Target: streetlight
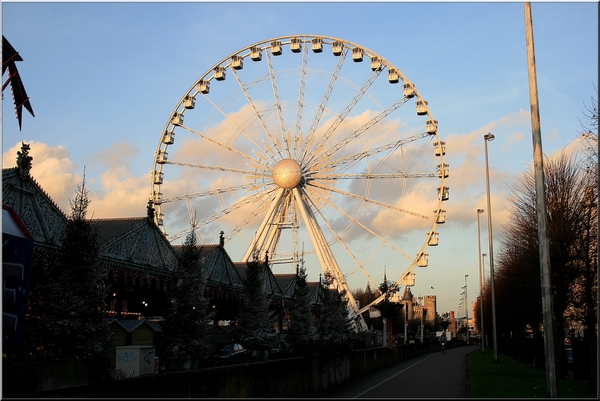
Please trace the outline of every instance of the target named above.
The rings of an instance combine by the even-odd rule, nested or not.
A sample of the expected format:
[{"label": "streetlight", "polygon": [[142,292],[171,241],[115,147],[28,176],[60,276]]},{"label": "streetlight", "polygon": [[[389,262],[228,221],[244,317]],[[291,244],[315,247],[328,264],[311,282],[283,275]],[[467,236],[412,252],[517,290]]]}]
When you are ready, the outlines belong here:
[{"label": "streetlight", "polygon": [[493,363],[499,363],[497,348],[496,319],[495,301],[494,280],[493,248],[492,222],[491,215],[491,208],[490,191],[489,176],[488,153],[488,149],[487,145],[488,141],[492,141],[494,139],[494,135],[490,133],[484,135],[485,160],[486,174],[487,204],[487,209],[489,245],[490,267],[491,304],[492,314],[492,326],[493,348],[494,356]]},{"label": "streetlight", "polygon": [[465,312],[466,316],[467,336],[467,344],[468,346],[470,342],[469,325],[469,320],[468,315],[469,317],[468,311],[469,307],[468,300],[467,279],[468,275],[465,275]]},{"label": "streetlight", "polygon": [[477,209],[478,234],[478,251],[479,273],[480,295],[480,328],[481,344],[482,352],[485,352],[484,339],[483,309],[483,281],[482,274],[483,270],[482,263],[481,251],[480,224],[480,215],[485,211],[482,209]]}]

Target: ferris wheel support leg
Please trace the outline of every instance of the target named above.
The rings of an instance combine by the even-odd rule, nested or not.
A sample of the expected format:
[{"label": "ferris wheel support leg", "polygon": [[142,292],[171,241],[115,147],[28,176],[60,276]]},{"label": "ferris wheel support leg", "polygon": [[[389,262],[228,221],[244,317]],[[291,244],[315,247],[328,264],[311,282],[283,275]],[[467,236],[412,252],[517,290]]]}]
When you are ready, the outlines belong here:
[{"label": "ferris wheel support leg", "polygon": [[307,227],[312,240],[315,245],[316,251],[324,271],[332,273],[337,285],[346,291],[346,295],[348,298],[348,305],[349,313],[353,320],[358,330],[363,331],[369,330],[362,316],[358,311],[357,303],[352,294],[335,259],[319,226],[297,187],[293,191],[296,201]]},{"label": "ferris wheel support leg", "polygon": [[265,241],[272,224],[276,210],[281,204],[283,198],[284,190],[283,188],[279,188],[278,192],[272,203],[255,236],[246,251],[242,259],[244,261],[250,260],[255,249],[256,250],[260,251],[261,257],[265,257],[262,254],[263,249],[269,249],[265,247]]}]

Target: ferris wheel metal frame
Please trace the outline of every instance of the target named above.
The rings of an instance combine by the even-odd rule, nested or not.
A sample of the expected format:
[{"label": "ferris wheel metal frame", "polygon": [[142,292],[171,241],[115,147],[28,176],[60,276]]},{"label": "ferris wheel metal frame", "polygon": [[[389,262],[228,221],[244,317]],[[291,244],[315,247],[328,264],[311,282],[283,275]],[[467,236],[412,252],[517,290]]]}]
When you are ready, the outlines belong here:
[{"label": "ferris wheel metal frame", "polygon": [[[154,206],[156,223],[172,243],[190,231],[188,227],[169,237],[164,222],[163,204],[184,202],[196,229],[210,225],[239,209],[253,205],[257,206],[234,225],[224,238],[228,242],[262,215],[262,220],[251,240],[241,261],[256,257],[278,264],[277,256],[297,266],[302,262],[303,253],[299,248],[298,233],[303,224],[311,240],[322,271],[333,279],[335,287],[346,291],[350,313],[360,330],[367,329],[361,314],[383,299],[383,295],[368,305],[359,308],[348,286],[345,274],[339,266],[330,244],[335,241],[342,246],[373,285],[378,286],[335,229],[321,211],[326,207],[335,211],[368,234],[409,260],[409,265],[393,285],[414,285],[414,268],[427,265],[427,247],[438,245],[437,225],[446,222],[442,203],[449,199],[449,189],[445,184],[450,167],[444,162],[445,144],[439,137],[436,120],[413,83],[393,64],[373,51],[350,41],[328,36],[303,34],[276,37],[249,45],[227,56],[208,69],[184,94],[173,111],[161,134],[154,159],[150,200]],[[369,205],[426,220],[431,225],[423,244],[413,259],[385,236],[354,216],[331,200],[335,195]],[[433,196],[434,210],[429,215],[373,198],[369,193],[372,182],[382,181],[393,182],[413,179],[438,179],[437,195]],[[366,137],[401,107],[414,99],[417,116],[426,116],[423,129],[396,140],[385,141],[373,147],[368,147]],[[341,137],[336,137],[350,118],[354,109],[368,92],[387,70],[387,84],[392,85],[402,82],[401,96],[393,95],[390,105],[377,111],[363,124]],[[371,73],[362,85],[353,84],[354,95],[347,100],[341,112],[332,112],[329,105],[337,83],[344,80],[341,75],[348,56],[356,64],[368,57]],[[430,171],[413,172],[411,166],[378,172],[391,156],[405,158],[404,149],[421,141],[433,145],[434,159],[439,161]],[[201,139],[204,147],[212,147],[223,155],[218,162],[188,159],[169,160],[167,149],[175,143],[176,131]],[[194,191],[190,189],[194,184],[191,172],[239,175],[237,185],[209,187]],[[166,185],[163,169],[168,165],[180,168],[190,187],[169,196],[163,196],[162,190]],[[309,72],[326,77],[320,102],[311,103],[310,126],[302,119],[308,108],[305,96],[307,92]],[[332,71],[314,71],[309,68],[309,55],[322,53],[327,46],[337,59]],[[209,95],[212,82],[217,86],[229,73],[236,79],[235,93],[214,101]],[[197,98],[202,99],[210,110],[199,129],[184,124],[184,117],[196,108]],[[222,209],[196,221],[197,204],[193,201],[216,196]],[[292,69],[275,70],[273,58],[282,56],[287,51],[301,54],[300,67]],[[293,71],[297,81],[297,98],[292,102],[284,102],[281,97],[283,77]],[[251,80],[243,81],[244,62],[265,63],[266,58],[267,71]],[[237,101],[237,97],[243,98],[240,104],[250,110],[247,120],[237,120],[227,108]],[[272,96],[266,106],[251,92],[262,83],[270,84]],[[334,186],[343,180],[364,181],[364,195]],[[290,254],[278,253],[283,230],[292,230]],[[227,203],[223,198],[227,193],[251,193]],[[231,126],[224,136],[216,128],[216,121]],[[261,138],[246,132],[252,128],[262,130]],[[246,161],[246,167],[231,162],[235,157]],[[351,166],[357,167],[364,163],[362,171],[349,172]],[[362,152],[348,149],[358,143],[362,145]],[[330,237],[326,238],[323,229],[328,228]]]}]

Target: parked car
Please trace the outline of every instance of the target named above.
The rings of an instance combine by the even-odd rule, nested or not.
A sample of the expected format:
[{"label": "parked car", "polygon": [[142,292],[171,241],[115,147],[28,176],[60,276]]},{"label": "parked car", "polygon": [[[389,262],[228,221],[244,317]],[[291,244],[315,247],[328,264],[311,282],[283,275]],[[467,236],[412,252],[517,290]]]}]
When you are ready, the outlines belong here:
[{"label": "parked car", "polygon": [[244,348],[241,344],[237,343],[221,343],[216,345],[215,350],[210,355],[210,359],[242,359],[246,357],[248,350]]}]

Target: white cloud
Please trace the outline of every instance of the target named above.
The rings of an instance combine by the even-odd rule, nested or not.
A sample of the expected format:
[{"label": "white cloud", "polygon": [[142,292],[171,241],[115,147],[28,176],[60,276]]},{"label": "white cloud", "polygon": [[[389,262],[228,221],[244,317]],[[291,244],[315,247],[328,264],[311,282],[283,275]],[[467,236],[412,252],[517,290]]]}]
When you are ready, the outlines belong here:
[{"label": "white cloud", "polygon": [[[30,148],[29,155],[33,157],[32,164],[31,175],[40,185],[59,207],[64,212],[68,214],[70,210],[69,198],[73,198],[77,187],[81,182],[83,172],[69,157],[69,151],[63,146],[56,146],[54,147],[42,142],[30,141]],[[7,168],[16,166],[16,157],[17,153],[21,148],[21,141],[3,153],[3,168]]]}]

